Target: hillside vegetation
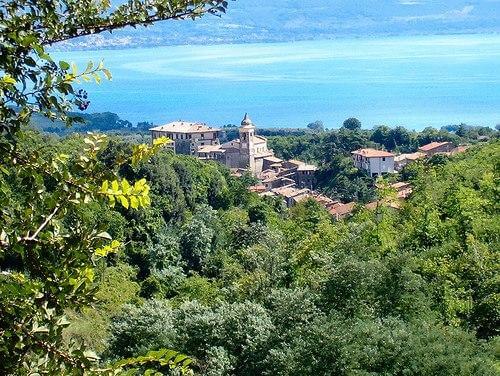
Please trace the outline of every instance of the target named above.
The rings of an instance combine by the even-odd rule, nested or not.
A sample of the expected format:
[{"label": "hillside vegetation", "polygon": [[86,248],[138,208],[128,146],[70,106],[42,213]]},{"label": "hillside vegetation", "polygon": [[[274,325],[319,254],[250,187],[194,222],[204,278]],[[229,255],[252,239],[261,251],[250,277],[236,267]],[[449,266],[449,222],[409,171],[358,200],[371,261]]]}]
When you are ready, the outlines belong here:
[{"label": "hillside vegetation", "polygon": [[[82,340],[101,354],[103,362],[143,354],[151,349],[174,348],[195,358],[195,373],[207,375],[303,375],[307,374],[356,375],[390,374],[421,375],[495,375],[497,371],[493,349],[497,340],[500,296],[498,291],[499,239],[500,232],[498,175],[500,164],[500,144],[496,141],[472,149],[441,164],[414,164],[410,176],[415,192],[399,212],[381,206],[374,212],[360,208],[349,221],[336,222],[314,201],[303,202],[289,210],[278,200],[261,198],[246,191],[250,180],[232,178],[224,167],[185,156],[176,156],[163,152],[136,167],[124,165],[119,173],[126,179],[147,178],[151,185],[151,206],[141,211],[90,204],[80,207],[73,215],[90,224],[105,223],[111,235],[125,245],[117,255],[108,257],[98,268],[96,303],[91,306],[66,312],[73,322],[65,332],[65,338]],[[42,153],[74,152],[80,135],[58,140],[28,133],[25,146],[45,144]],[[111,165],[128,153],[131,145],[112,138],[98,155],[102,163]],[[72,226],[69,218],[62,226]]]}]

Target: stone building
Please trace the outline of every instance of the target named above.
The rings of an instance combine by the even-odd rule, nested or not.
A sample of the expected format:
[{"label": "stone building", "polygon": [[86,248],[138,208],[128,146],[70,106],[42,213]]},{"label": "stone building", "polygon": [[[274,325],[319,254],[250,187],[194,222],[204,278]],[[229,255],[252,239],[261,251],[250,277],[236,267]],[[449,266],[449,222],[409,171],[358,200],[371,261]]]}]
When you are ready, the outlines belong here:
[{"label": "stone building", "polygon": [[207,146],[214,146],[220,144],[219,138],[221,137],[222,131],[221,129],[212,127],[202,123],[197,123],[181,121],[176,121],[167,124],[155,127],[150,129],[153,140],[160,137],[167,137],[173,141],[173,147],[176,153],[183,154],[194,155],[200,147]]},{"label": "stone building", "polygon": [[419,148],[418,150],[423,153],[428,157],[430,157],[436,154],[442,154],[451,152],[453,148],[453,144],[450,142],[432,142],[430,143],[425,145]]},{"label": "stone building", "polygon": [[197,151],[198,158],[207,159],[212,159],[217,160],[229,167],[235,169],[247,169],[256,175],[260,174],[264,168],[264,158],[274,157],[273,151],[268,149],[266,138],[255,134],[255,126],[246,113],[239,129],[239,138],[219,145],[204,146],[200,146]]}]

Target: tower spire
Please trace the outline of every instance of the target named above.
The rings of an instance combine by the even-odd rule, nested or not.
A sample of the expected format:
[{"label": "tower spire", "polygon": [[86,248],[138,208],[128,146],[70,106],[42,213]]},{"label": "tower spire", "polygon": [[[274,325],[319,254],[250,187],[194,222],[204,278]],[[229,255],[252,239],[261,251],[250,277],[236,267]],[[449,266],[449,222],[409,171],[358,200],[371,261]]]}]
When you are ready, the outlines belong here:
[{"label": "tower spire", "polygon": [[248,113],[245,113],[245,115],[241,123],[241,127],[254,127],[254,126],[252,121],[248,115]]}]

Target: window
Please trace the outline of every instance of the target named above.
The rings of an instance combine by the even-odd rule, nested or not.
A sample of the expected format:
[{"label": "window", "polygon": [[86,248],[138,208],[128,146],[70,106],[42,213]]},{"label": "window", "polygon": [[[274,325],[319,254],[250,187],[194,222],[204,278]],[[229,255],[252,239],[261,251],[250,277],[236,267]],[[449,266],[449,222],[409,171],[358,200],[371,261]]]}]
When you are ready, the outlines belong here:
[{"label": "window", "polygon": [[384,157],[383,156],[382,161],[386,161],[386,158]]},{"label": "window", "polygon": [[199,136],[202,138],[204,138],[204,134],[203,133]]}]

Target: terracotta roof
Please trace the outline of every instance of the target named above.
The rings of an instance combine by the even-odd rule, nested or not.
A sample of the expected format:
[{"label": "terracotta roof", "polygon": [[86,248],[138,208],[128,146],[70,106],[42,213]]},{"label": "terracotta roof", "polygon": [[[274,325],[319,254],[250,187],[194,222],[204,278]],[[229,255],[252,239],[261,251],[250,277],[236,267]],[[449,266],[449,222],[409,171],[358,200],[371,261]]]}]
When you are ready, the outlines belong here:
[{"label": "terracotta roof", "polygon": [[262,143],[267,142],[267,138],[266,138],[262,136],[255,135],[255,138],[259,140],[254,143]]},{"label": "terracotta roof", "polygon": [[359,149],[355,151],[351,152],[352,154],[359,155],[369,158],[382,157],[392,157],[395,155],[391,153],[386,151],[373,149],[374,148],[365,148],[363,149]]},{"label": "terracotta roof", "polygon": [[220,147],[222,146],[220,145],[202,145],[204,146],[199,146],[199,148],[197,150],[198,153],[205,153],[216,152],[223,153],[226,151]]},{"label": "terracotta roof", "polygon": [[430,143],[425,145],[419,148],[419,150],[428,151],[432,150],[441,146],[443,146],[447,144],[452,144],[449,142],[432,142]]},{"label": "terracotta roof", "polygon": [[349,202],[346,204],[339,203],[333,206],[332,207],[329,211],[331,214],[335,214],[340,216],[348,214],[353,211],[354,207],[357,204],[354,202]]},{"label": "terracotta roof", "polygon": [[456,154],[465,152],[469,147],[470,146],[464,145],[460,146],[458,146],[451,150],[451,155],[455,155]]},{"label": "terracotta roof", "polygon": [[395,157],[395,161],[398,162],[404,160],[410,160],[412,161],[425,157],[425,154],[420,152],[414,152],[416,153],[412,153],[402,154]]},{"label": "terracotta roof", "polygon": [[396,182],[398,183],[391,184],[391,187],[396,189],[398,190],[404,188],[406,188],[410,186],[410,183],[406,182]]},{"label": "terracotta roof", "polygon": [[313,194],[312,198],[327,209],[336,204],[340,202],[338,201],[336,201],[326,196],[319,194]]},{"label": "terracotta roof", "polygon": [[340,203],[334,205],[328,210],[330,213],[338,218],[341,218],[348,214],[352,212],[354,208],[356,203],[354,202],[344,204]]},{"label": "terracotta roof", "polygon": [[177,133],[201,133],[206,132],[221,131],[221,129],[212,127],[207,125],[203,123],[192,122],[180,121],[176,121],[163,125],[155,127],[148,129],[151,131],[157,131]]},{"label": "terracotta roof", "polygon": [[248,188],[250,192],[262,192],[266,191],[266,187],[263,185],[253,185],[255,186],[251,186]]}]

